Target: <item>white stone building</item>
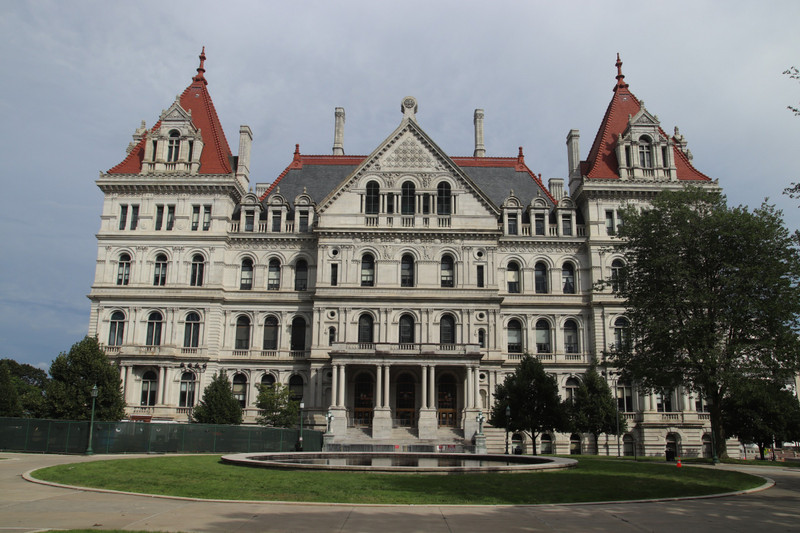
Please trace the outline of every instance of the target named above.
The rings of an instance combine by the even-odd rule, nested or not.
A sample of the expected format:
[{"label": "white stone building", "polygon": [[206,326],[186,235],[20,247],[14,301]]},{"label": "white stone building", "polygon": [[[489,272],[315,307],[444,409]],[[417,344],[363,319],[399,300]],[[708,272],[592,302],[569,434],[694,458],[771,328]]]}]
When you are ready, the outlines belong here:
[{"label": "white stone building", "polygon": [[[486,157],[483,142],[483,110],[474,110],[475,146],[472,157],[445,155],[417,121],[417,102],[412,96],[402,99],[400,125],[367,156],[344,155],[344,111],[336,107],[333,155],[303,155],[298,146],[288,167],[270,183],[250,186],[251,130],[240,127],[238,155],[232,154],[208,92],[203,53],[196,77],[151,128],[137,128],[125,159],[96,180],[104,195],[89,333],[98,336],[110,356],[120,364],[129,415],[141,418],[186,420],[213,371],[227,371],[249,423],[255,421],[257,384],[278,382],[288,385],[305,404],[306,423],[323,429],[328,410],[334,415],[332,427],[337,443],[355,438],[386,442],[399,438],[433,442],[471,439],[477,430],[476,416],[491,409],[494,388],[527,352],[536,355],[557,378],[564,397],[572,393],[589,363],[623,335],[626,320],[618,299],[592,289],[597,280],[611,276],[622,260],[611,251],[622,204],[646,202],[658,191],[691,183],[718,186],[693,167],[683,136],[665,134],[658,121],[627,88],[620,63],[612,98],[586,159],[581,161],[578,131],[567,134],[568,181],[550,178],[547,187],[526,164],[521,147],[516,157]],[[646,395],[608,375],[630,427],[620,441],[624,453],[661,454],[670,442],[685,455],[701,455],[709,442],[709,420],[701,400],[679,390],[663,395]],[[594,440],[586,435],[545,435],[538,450],[565,453],[578,447],[593,453]],[[601,437],[599,453],[617,454],[617,440]]]}]

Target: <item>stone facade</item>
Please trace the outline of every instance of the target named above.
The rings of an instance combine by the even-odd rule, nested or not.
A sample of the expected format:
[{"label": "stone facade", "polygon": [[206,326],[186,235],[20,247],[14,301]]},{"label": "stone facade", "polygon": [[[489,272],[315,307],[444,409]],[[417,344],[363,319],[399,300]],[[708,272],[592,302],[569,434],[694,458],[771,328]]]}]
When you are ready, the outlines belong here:
[{"label": "stone facade", "polygon": [[[402,99],[400,125],[367,156],[344,155],[344,109],[336,107],[333,155],[303,155],[298,148],[283,174],[250,192],[251,129],[241,126],[238,156],[231,153],[207,90],[203,56],[192,83],[151,128],[138,127],[125,160],[96,180],[104,195],[89,333],[99,337],[109,355],[120,365],[128,411],[135,418],[186,420],[213,372],[228,372],[249,423],[255,421],[258,384],[285,383],[304,403],[305,424],[324,430],[329,412],[335,442],[346,441],[354,431],[376,442],[390,442],[399,432],[418,440],[472,439],[478,428],[477,415],[490,412],[494,389],[526,353],[535,354],[558,379],[563,397],[569,395],[590,363],[625,332],[624,308],[611,294],[592,290],[598,280],[610,277],[621,258],[611,251],[621,205],[646,203],[659,191],[690,180],[702,186],[718,186],[692,167],[682,135],[666,136],[655,117],[630,93],[619,68],[613,97],[586,161],[580,160],[579,133],[572,129],[567,137],[568,180],[550,179],[547,186],[527,165],[521,148],[515,157],[485,157],[482,110],[475,110],[475,149],[472,157],[452,157],[444,153],[417,123],[418,103],[412,96]],[[701,400],[679,389],[665,396],[644,395],[611,373],[607,377],[629,422],[629,431],[619,439],[601,436],[599,453],[662,454],[670,441],[686,456],[704,454],[710,424]],[[547,436],[538,449],[566,454],[572,448],[594,453],[594,438],[559,434]]]}]

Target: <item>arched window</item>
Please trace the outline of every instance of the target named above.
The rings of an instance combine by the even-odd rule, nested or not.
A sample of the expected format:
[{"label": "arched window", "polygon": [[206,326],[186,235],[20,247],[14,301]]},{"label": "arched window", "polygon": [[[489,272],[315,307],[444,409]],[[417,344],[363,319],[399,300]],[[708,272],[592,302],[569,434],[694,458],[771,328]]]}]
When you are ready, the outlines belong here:
[{"label": "arched window", "polygon": [[184,372],[181,376],[179,396],[179,407],[192,407],[195,403],[195,390],[196,380],[195,375],[191,372]]},{"label": "arched window", "polygon": [[576,354],[580,352],[580,346],[577,323],[573,319],[569,319],[564,322],[564,328],[563,326],[565,351],[568,354]]},{"label": "arched window", "polygon": [[120,346],[123,344],[125,321],[125,316],[123,312],[119,311],[116,311],[112,313],[110,320],[109,336],[108,345],[111,346]]},{"label": "arched window", "polygon": [[169,132],[168,149],[167,158],[167,162],[177,162],[178,160],[180,148],[180,133],[176,130],[172,130]]},{"label": "arched window", "polygon": [[399,343],[404,344],[415,343],[415,331],[414,318],[410,315],[405,314],[400,317],[399,324]]},{"label": "arched window", "polygon": [[506,271],[507,287],[509,293],[520,293],[520,271],[519,264],[513,261],[508,263]]},{"label": "arched window", "polygon": [[267,290],[279,290],[280,286],[280,269],[281,271],[280,261],[276,259],[271,259],[268,264],[268,273]]},{"label": "arched window", "polygon": [[542,262],[537,262],[534,270],[535,292],[538,294],[544,294],[548,293],[548,281],[547,277],[548,273],[546,264]]},{"label": "arched window", "polygon": [[378,183],[374,181],[370,181],[366,186],[365,207],[365,214],[370,215],[376,215],[379,213],[380,197],[380,187]]},{"label": "arched window", "polygon": [[268,373],[261,377],[261,386],[264,387],[272,387],[275,385],[276,381],[275,377],[271,374],[268,374]]},{"label": "arched window", "polygon": [[264,327],[263,350],[277,350],[278,346],[278,322],[277,318],[273,316],[270,316],[265,319]]},{"label": "arched window", "polygon": [[486,348],[486,333],[484,329],[479,329],[478,332],[478,343],[480,348]]},{"label": "arched window", "polygon": [[117,285],[128,285],[130,280],[131,259],[130,254],[124,253],[119,256],[118,266]]},{"label": "arched window", "polygon": [[630,324],[627,318],[623,317],[618,317],[614,323],[614,348],[618,350],[627,350],[630,346]]},{"label": "arched window", "polygon": [[415,186],[411,181],[407,181],[402,184],[401,191],[401,215],[413,215],[415,212]]},{"label": "arched window", "polygon": [[373,319],[371,315],[364,313],[359,317],[358,328],[358,343],[373,343]]},{"label": "arched window", "polygon": [[246,316],[240,316],[237,320],[236,324],[235,345],[235,350],[248,350],[250,347],[250,325],[251,327],[250,319]]},{"label": "arched window", "polygon": [[167,258],[165,254],[157,254],[155,261],[154,273],[154,277],[153,286],[164,286],[166,281],[167,271]]},{"label": "arched window", "polygon": [[247,404],[247,379],[245,375],[241,374],[236,374],[233,379],[232,384],[232,389],[234,398],[239,402],[240,407],[244,409]]},{"label": "arched window", "polygon": [[580,382],[576,378],[572,377],[568,378],[565,384],[565,396],[567,401],[571,401],[575,398],[577,391],[580,386]]},{"label": "arched window", "polygon": [[401,260],[401,287],[414,287],[414,257],[409,254],[404,254]]},{"label": "arched window", "polygon": [[192,259],[190,281],[190,286],[202,286],[204,279],[204,268],[205,260],[203,256],[199,254],[195,254]]},{"label": "arched window", "polygon": [[569,262],[565,262],[562,267],[562,286],[564,294],[576,294],[575,275],[575,268],[573,264]]},{"label": "arched window", "polygon": [[157,311],[153,311],[148,316],[146,336],[146,346],[159,346],[161,343],[163,317],[161,313]]},{"label": "arched window", "polygon": [[156,395],[158,387],[157,376],[155,372],[151,370],[147,370],[142,377],[142,382],[140,404],[142,406],[154,406],[156,403]]},{"label": "arched window", "polygon": [[295,317],[292,322],[291,329],[291,342],[290,349],[293,351],[305,351],[306,347],[306,323],[303,317]]},{"label": "arched window", "polygon": [[198,313],[194,312],[190,312],[186,317],[185,321],[184,338],[184,347],[191,348],[195,348],[199,346],[200,326],[200,317]]},{"label": "arched window", "polygon": [[552,353],[551,348],[550,324],[545,319],[539,319],[536,324],[536,337],[537,353],[544,354]]},{"label": "arched window", "polygon": [[624,274],[623,270],[625,265],[621,259],[616,259],[612,262],[611,269],[611,278],[612,292],[617,292],[625,290],[625,283]]},{"label": "arched window", "polygon": [[447,287],[449,288],[454,287],[454,279],[455,275],[454,270],[454,261],[452,256],[448,255],[443,255],[441,261],[441,287]]},{"label": "arched window", "polygon": [[437,215],[450,215],[452,208],[451,188],[449,184],[445,182],[440,182],[437,187]]},{"label": "arched window", "polygon": [[242,262],[241,267],[241,271],[240,290],[251,290],[253,285],[253,262],[251,258],[246,258]]},{"label": "arched window", "polygon": [[308,266],[306,261],[301,259],[302,260],[298,260],[295,266],[295,291],[303,291],[307,290],[308,280]]},{"label": "arched window", "polygon": [[289,379],[289,384],[290,396],[292,400],[297,402],[302,401],[304,393],[304,381],[301,375],[294,375]]},{"label": "arched window", "polygon": [[516,319],[513,319],[509,321],[507,328],[508,342],[507,349],[508,347],[508,353],[522,353],[523,349],[522,336],[522,327],[520,321]]},{"label": "arched window", "polygon": [[441,316],[440,325],[440,344],[455,344],[455,320],[453,316],[449,314]]},{"label": "arched window", "polygon": [[374,286],[375,276],[375,271],[374,258],[371,254],[367,253],[362,256],[361,267],[361,286],[365,286],[370,287]]},{"label": "arched window", "polygon": [[651,142],[649,138],[644,136],[639,139],[639,162],[641,167],[647,169],[653,168],[652,146]]}]

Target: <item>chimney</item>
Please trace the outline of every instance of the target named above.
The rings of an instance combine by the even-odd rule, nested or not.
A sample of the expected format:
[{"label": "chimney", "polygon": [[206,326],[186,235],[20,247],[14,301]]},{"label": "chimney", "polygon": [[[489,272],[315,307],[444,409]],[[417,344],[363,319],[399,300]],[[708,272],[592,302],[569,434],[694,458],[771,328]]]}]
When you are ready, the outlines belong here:
[{"label": "chimney", "polygon": [[579,130],[571,129],[567,137],[568,163],[568,175],[570,180],[579,178],[580,168],[580,154],[579,139],[580,137]]},{"label": "chimney", "polygon": [[344,155],[343,140],[345,117],[345,111],[343,107],[335,107],[335,126],[333,150],[333,155]]},{"label": "chimney", "polygon": [[552,178],[548,180],[548,188],[550,193],[558,203],[564,196],[564,180],[561,178]]},{"label": "chimney", "polygon": [[475,144],[474,157],[485,157],[484,133],[483,129],[484,109],[476,109],[474,112],[474,122]]},{"label": "chimney", "polygon": [[252,139],[252,132],[249,126],[241,124],[240,129],[239,151],[236,172],[237,180],[246,188],[248,188],[249,180],[249,168]]}]

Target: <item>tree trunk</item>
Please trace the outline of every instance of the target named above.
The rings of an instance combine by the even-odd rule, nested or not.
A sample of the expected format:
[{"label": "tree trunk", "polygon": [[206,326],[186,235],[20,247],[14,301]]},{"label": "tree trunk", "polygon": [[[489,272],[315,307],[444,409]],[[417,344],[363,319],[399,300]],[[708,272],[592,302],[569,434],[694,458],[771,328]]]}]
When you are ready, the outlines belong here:
[{"label": "tree trunk", "polygon": [[716,453],[717,458],[728,458],[724,431],[721,424],[722,418],[719,402],[714,402],[710,408],[710,417],[714,450]]},{"label": "tree trunk", "polygon": [[531,445],[532,455],[537,455],[537,451],[536,442],[537,434],[536,434],[532,432],[530,433],[531,439]]}]

